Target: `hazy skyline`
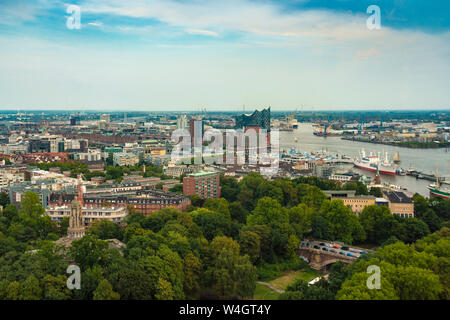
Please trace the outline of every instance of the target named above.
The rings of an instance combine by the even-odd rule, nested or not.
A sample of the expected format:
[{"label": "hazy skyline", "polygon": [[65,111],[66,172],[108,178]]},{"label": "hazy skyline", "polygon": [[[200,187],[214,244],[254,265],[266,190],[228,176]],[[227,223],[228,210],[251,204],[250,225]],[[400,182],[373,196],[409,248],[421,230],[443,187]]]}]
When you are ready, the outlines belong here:
[{"label": "hazy skyline", "polygon": [[[56,0],[7,0],[0,3],[0,110],[11,109],[29,110],[33,109],[122,110],[150,111],[155,110],[199,110],[201,106],[213,110],[241,110],[244,104],[247,110],[269,106],[274,110],[292,110],[304,106],[305,110],[450,109],[450,1],[363,0],[359,1],[292,0],[276,1],[239,0],[221,1],[177,0],[130,0],[126,1],[84,0],[67,2]],[[373,3],[381,7],[381,30],[368,30],[366,8]],[[80,5],[81,11],[81,29],[69,30],[66,26],[68,4]]]}]

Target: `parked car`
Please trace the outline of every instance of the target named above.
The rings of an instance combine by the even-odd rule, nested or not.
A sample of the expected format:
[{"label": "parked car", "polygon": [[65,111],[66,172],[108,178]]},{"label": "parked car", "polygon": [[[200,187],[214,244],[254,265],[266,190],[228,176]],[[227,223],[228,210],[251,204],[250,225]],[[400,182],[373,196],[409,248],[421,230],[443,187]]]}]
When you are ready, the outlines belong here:
[{"label": "parked car", "polygon": [[335,251],[337,250],[331,249],[329,251],[334,253],[338,253]]},{"label": "parked car", "polygon": [[324,247],[322,247],[323,252],[324,251],[328,251],[328,248]]},{"label": "parked car", "polygon": [[337,245],[333,245],[333,248],[339,249],[339,246]]},{"label": "parked car", "polygon": [[347,256],[351,257],[355,257],[353,254],[349,253],[347,253]]},{"label": "parked car", "polygon": [[319,243],[320,246],[325,246],[325,243],[321,242],[323,243]]},{"label": "parked car", "polygon": [[349,247],[347,246],[342,246],[341,249],[347,251],[349,250]]},{"label": "parked car", "polygon": [[358,253],[362,254],[366,254],[368,252],[366,251],[361,251]]},{"label": "parked car", "polygon": [[316,245],[314,245],[314,249],[320,249],[320,247]]},{"label": "parked car", "polygon": [[345,252],[341,251],[342,252],[338,252],[340,253],[338,254],[345,255]]}]

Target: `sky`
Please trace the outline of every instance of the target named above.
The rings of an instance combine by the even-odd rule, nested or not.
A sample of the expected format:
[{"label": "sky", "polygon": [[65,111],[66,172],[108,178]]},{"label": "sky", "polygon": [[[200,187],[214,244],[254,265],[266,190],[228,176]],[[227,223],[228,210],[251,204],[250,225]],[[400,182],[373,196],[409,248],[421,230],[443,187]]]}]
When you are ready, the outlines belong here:
[{"label": "sky", "polygon": [[[52,109],[101,110],[107,111],[124,110],[241,110],[271,106],[273,110],[384,110],[450,109],[450,0],[441,0],[207,0],[0,0],[0,110]],[[372,14],[366,11],[371,4],[380,7],[381,29],[369,29],[366,22]],[[67,28],[67,19],[72,16],[66,11],[72,4],[80,7],[80,29]]]}]

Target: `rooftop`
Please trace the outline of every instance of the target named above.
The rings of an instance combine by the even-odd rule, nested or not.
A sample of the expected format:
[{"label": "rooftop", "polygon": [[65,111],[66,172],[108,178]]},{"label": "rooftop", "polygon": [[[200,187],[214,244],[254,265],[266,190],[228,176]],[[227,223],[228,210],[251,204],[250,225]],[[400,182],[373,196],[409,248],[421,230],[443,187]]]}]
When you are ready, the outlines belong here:
[{"label": "rooftop", "polygon": [[391,203],[413,203],[413,202],[405,193],[397,191],[391,191],[389,192],[385,192],[386,197],[388,198]]},{"label": "rooftop", "polygon": [[218,174],[218,172],[214,171],[200,171],[196,173],[189,174],[189,176],[198,177],[211,175],[216,174]]}]

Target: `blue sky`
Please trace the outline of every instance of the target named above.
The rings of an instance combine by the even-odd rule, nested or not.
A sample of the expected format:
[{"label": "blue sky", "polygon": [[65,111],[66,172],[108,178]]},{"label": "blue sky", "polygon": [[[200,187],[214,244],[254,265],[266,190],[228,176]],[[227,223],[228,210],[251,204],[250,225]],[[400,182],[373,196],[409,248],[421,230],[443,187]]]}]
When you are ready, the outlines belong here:
[{"label": "blue sky", "polygon": [[[146,110],[197,109],[201,107],[219,110],[271,106],[275,109],[311,108],[332,110],[349,109],[450,109],[450,1],[402,0],[285,0],[281,1],[259,0],[126,0],[34,0],[0,0],[0,109],[76,108],[121,110],[128,109]],[[81,6],[81,30],[69,30],[66,26],[66,7],[72,3]],[[366,25],[368,6],[374,4],[381,8],[381,30],[369,30]]]}]

